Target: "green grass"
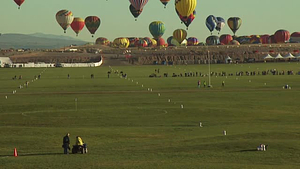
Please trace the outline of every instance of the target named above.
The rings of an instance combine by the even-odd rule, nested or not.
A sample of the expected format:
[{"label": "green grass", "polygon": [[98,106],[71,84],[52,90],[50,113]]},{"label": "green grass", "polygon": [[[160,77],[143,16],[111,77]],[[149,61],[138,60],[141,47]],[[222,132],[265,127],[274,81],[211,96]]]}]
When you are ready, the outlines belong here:
[{"label": "green grass", "polygon": [[[0,69],[0,145],[0,168],[150,168],[190,168],[253,168],[257,169],[298,168],[300,164],[300,134],[299,111],[300,75],[234,76],[211,76],[211,82],[213,88],[197,88],[197,80],[208,81],[208,77],[185,77],[151,78],[147,77],[159,67],[161,74],[166,73],[170,76],[173,72],[177,74],[187,72],[201,72],[207,75],[208,65],[194,65],[192,66],[139,66],[111,67],[115,70],[123,71],[128,74],[128,79],[121,78],[113,72],[108,80],[107,73],[110,67],[88,68],[16,68]],[[225,71],[230,74],[239,71],[258,71],[271,69],[300,71],[299,63],[263,63],[257,64],[223,65],[211,65],[211,70],[215,72]],[[71,135],[71,144],[75,144],[75,136],[79,134],[88,145],[89,154],[77,154],[63,155],[62,138],[68,131]],[[261,143],[270,145],[268,151],[262,152],[254,150]],[[30,82],[28,88],[18,89],[26,80]],[[42,72],[41,79],[32,82],[34,76]],[[289,91],[281,88],[287,83],[293,88]],[[20,157],[13,157],[13,151],[16,146]],[[23,80],[11,80],[15,76],[23,75]],[[199,128],[199,120],[203,123],[203,128]],[[222,135],[223,130],[227,130],[227,136]],[[89,79],[92,72],[96,79]],[[12,94],[12,90],[17,90],[17,94]],[[224,79],[225,87],[220,86]],[[70,79],[66,78],[68,74],[72,75]],[[77,111],[75,101],[77,97]],[[179,107],[184,104],[183,110]]]}]

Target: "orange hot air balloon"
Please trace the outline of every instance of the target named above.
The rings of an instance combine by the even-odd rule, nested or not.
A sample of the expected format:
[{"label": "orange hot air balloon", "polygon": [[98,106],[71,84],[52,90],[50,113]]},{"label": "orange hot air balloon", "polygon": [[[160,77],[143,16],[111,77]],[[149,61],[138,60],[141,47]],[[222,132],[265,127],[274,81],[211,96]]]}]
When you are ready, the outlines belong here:
[{"label": "orange hot air balloon", "polygon": [[20,7],[24,2],[26,0],[14,0],[15,3],[19,6],[18,9],[20,9]]},{"label": "orange hot air balloon", "polygon": [[76,16],[71,24],[71,27],[76,34],[77,37],[79,33],[84,27],[85,25],[85,23],[84,19],[77,17]]}]

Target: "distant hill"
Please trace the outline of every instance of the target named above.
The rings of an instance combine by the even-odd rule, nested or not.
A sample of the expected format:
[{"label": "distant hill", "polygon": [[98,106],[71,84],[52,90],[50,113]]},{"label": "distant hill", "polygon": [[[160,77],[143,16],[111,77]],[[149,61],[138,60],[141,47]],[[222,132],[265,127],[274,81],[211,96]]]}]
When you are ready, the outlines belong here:
[{"label": "distant hill", "polygon": [[50,34],[34,33],[36,34],[27,34],[29,35],[21,34],[2,34],[0,37],[0,48],[3,49],[7,49],[12,48],[17,49],[21,48],[28,49],[51,49],[60,48],[65,46],[69,46],[73,44],[79,45],[83,45],[87,43],[89,43],[88,42],[69,37],[65,36],[52,35]]}]

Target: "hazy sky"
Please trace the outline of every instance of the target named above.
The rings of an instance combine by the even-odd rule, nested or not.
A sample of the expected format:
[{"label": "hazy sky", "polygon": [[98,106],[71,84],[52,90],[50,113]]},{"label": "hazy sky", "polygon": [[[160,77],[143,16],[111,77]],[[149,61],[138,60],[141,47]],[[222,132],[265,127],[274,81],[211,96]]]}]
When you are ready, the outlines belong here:
[{"label": "hazy sky", "polygon": [[[66,35],[56,21],[55,16],[56,12],[62,9],[67,9],[72,11],[75,17],[80,17],[84,18],[91,15],[99,16],[102,22],[93,39],[85,27],[77,38],[88,41],[93,41],[98,37],[105,37],[111,40],[117,37],[151,37],[148,27],[151,22],[157,20],[165,23],[166,31],[162,38],[166,39],[173,34],[174,30],[180,28],[185,29],[185,25],[181,23],[175,11],[174,2],[176,0],[171,0],[165,9],[159,0],[149,0],[142,13],[136,22],[129,11],[130,2],[127,0],[26,0],[19,11],[13,0],[0,0],[0,18],[1,22],[0,33],[20,33],[27,34],[39,32],[49,34],[63,35],[76,37],[72,29],[68,28]],[[222,16],[226,21],[229,17],[238,16],[244,21],[236,34],[239,35],[265,34],[272,34],[279,29],[285,29],[291,32],[300,31],[299,15],[298,12],[300,4],[300,0],[206,0],[198,0],[196,11],[197,13],[196,18],[190,26],[188,32],[188,37],[195,36],[201,41],[205,41],[206,37],[211,34],[205,25],[205,20],[208,15]],[[221,34],[232,34],[227,24],[221,32]]]}]

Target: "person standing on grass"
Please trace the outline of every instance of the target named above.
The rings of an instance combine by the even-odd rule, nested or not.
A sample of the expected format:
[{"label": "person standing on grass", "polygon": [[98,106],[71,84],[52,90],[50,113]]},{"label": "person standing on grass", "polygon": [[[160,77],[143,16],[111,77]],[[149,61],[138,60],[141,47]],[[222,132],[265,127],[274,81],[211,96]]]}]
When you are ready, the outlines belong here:
[{"label": "person standing on grass", "polygon": [[222,87],[226,86],[225,85],[225,81],[222,81]]},{"label": "person standing on grass", "polygon": [[70,150],[70,145],[69,147],[70,143],[70,139],[69,138],[70,134],[68,133],[67,132],[66,136],[63,137],[63,142],[64,154],[69,154],[68,150]]},{"label": "person standing on grass", "polygon": [[206,87],[206,81],[203,82],[204,88]]},{"label": "person standing on grass", "polygon": [[198,88],[202,87],[201,86],[201,82],[202,81],[198,80]]}]

